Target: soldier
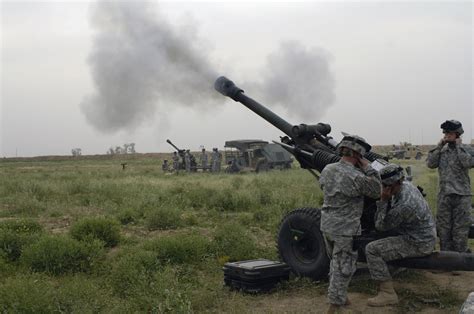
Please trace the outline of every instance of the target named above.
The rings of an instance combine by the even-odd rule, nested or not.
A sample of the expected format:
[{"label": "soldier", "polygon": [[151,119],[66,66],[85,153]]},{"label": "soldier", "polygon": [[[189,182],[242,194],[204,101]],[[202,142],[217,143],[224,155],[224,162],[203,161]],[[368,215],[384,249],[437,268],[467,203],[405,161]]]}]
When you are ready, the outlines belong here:
[{"label": "soldier", "polygon": [[178,155],[177,152],[173,152],[172,161],[173,159],[173,167],[174,171],[178,172],[180,168],[180,164],[179,160],[180,160]]},{"label": "soldier", "polygon": [[168,161],[166,158],[163,162],[162,167],[162,171],[164,172],[168,172],[169,170],[169,166]]},{"label": "soldier", "polygon": [[213,148],[213,150],[211,156],[211,170],[214,174],[215,173],[220,171],[219,154],[220,155],[217,148]]},{"label": "soldier", "polygon": [[203,172],[207,171],[208,165],[208,156],[206,152],[205,148],[202,149],[201,158],[201,164],[203,171]]},{"label": "soldier", "polygon": [[185,151],[184,160],[185,168],[186,172],[191,172],[191,156],[190,151],[189,149]]},{"label": "soldier", "polygon": [[368,306],[383,306],[397,304],[398,300],[386,262],[409,257],[419,257],[431,254],[436,242],[436,229],[433,216],[428,204],[421,193],[412,183],[404,180],[403,168],[390,163],[380,170],[382,185],[381,200],[377,202],[377,210],[375,216],[375,228],[380,231],[397,230],[398,235],[370,242],[365,248],[368,267],[372,278],[379,283],[378,295],[368,299]]},{"label": "soldier", "polygon": [[335,313],[340,307],[349,303],[347,296],[347,289],[352,276],[356,269],[357,255],[357,250],[353,250],[353,236],[361,233],[360,219],[363,211],[364,203],[364,196],[376,199],[380,196],[381,186],[380,177],[377,171],[371,167],[369,162],[362,156],[372,148],[363,138],[346,134],[338,146],[338,152],[341,156],[341,160],[337,163],[327,165],[321,173],[320,182],[324,195],[324,202],[321,213],[321,227],[324,237],[328,254],[331,259],[330,266],[328,295],[330,306],[327,313]]},{"label": "soldier", "polygon": [[439,176],[439,183],[438,206],[436,220],[438,235],[440,242],[440,249],[444,251],[468,252],[468,237],[470,222],[471,196],[471,188],[469,174],[469,169],[471,166],[471,156],[461,144],[460,136],[464,133],[461,122],[454,120],[447,120],[441,126],[444,136],[440,141],[437,146],[428,153],[427,164],[428,168],[438,168]]}]

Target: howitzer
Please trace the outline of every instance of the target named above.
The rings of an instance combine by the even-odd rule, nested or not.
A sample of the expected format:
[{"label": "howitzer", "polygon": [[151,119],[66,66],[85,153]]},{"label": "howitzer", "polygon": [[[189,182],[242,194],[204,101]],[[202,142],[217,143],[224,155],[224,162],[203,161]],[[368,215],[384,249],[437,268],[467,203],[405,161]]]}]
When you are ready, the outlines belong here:
[{"label": "howitzer", "polygon": [[180,156],[184,156],[185,152],[185,150],[181,149],[180,149],[175,145],[168,139],[165,141],[172,146],[178,153]]},{"label": "howitzer", "polygon": [[[231,81],[225,77],[219,77],[214,84],[215,89],[222,94],[244,105],[283,132],[285,136],[281,137],[281,146],[294,155],[303,168],[321,172],[326,165],[340,161],[336,148],[337,142],[329,135],[331,128],[328,124],[320,123],[313,125],[300,124],[295,126],[280,117],[267,108],[251,98],[245,95],[243,90],[238,87]],[[314,208],[299,208],[291,211],[281,220],[277,238],[278,251],[281,259],[291,267],[293,272],[299,275],[311,277],[317,280],[327,277],[329,269],[329,260],[326,254],[324,239],[319,229],[321,213],[320,209]],[[400,264],[406,267],[433,269],[468,270],[474,270],[474,260],[470,254],[453,254],[445,252],[439,252],[423,258],[400,260]],[[365,261],[365,245],[372,241],[388,236],[388,234],[377,232],[375,228],[374,218],[376,209],[375,200],[367,198],[364,203],[364,208],[361,220],[362,237],[354,242],[358,244],[359,260]],[[371,162],[387,163],[381,155],[369,151],[363,156]]]},{"label": "howitzer", "polygon": [[[178,154],[181,158],[180,169],[186,169],[186,150],[182,149],[180,149],[175,145],[168,139],[165,141],[172,146],[177,152]],[[189,155],[190,171],[191,171],[195,172],[197,168],[197,164],[195,159],[193,155],[189,153]]]}]

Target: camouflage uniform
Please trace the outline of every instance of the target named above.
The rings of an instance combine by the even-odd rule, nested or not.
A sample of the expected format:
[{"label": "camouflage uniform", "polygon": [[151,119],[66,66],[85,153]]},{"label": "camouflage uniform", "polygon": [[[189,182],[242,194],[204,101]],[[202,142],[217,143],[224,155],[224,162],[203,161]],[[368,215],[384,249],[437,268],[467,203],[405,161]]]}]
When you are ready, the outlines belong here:
[{"label": "camouflage uniform", "polygon": [[420,192],[414,185],[407,181],[403,181],[399,192],[393,197],[391,201],[377,201],[377,211],[375,215],[375,226],[380,231],[385,231],[395,229],[400,236],[390,237],[374,241],[370,243],[366,246],[366,252],[367,264],[373,280],[383,281],[392,280],[386,262],[389,261],[403,258],[424,256],[429,254],[433,251],[436,240],[436,230],[434,220],[430,208]]},{"label": "camouflage uniform", "polygon": [[185,168],[186,172],[190,172],[191,170],[191,156],[189,150],[186,150],[184,158]]},{"label": "camouflage uniform", "polygon": [[211,155],[211,162],[212,172],[218,172],[220,171],[220,167],[219,156],[220,155],[217,149],[218,148],[213,148],[213,151]]},{"label": "camouflage uniform", "polygon": [[208,156],[205,150],[203,148],[201,155],[201,164],[203,171],[206,171],[208,167]]},{"label": "camouflage uniform", "polygon": [[353,236],[361,233],[360,226],[360,220],[364,205],[364,196],[379,198],[381,186],[380,179],[378,172],[369,166],[364,170],[360,170],[350,163],[342,160],[337,163],[331,164],[325,167],[321,174],[320,181],[324,194],[324,203],[321,214],[321,225],[320,229],[323,233],[328,254],[331,259],[329,276],[330,282],[328,290],[328,297],[331,304],[342,305],[346,303],[348,285],[356,269],[357,251],[353,251]]},{"label": "camouflage uniform", "polygon": [[175,152],[174,151],[172,159],[173,161],[173,167],[174,171],[179,171],[180,166],[179,161],[180,159],[177,153]]},{"label": "camouflage uniform", "polygon": [[451,144],[439,145],[429,152],[427,159],[427,166],[430,168],[438,168],[439,176],[439,192],[438,196],[437,225],[438,235],[440,239],[440,247],[442,251],[449,251],[466,252],[468,248],[468,236],[470,223],[471,195],[471,190],[469,174],[469,169],[471,166],[471,156],[462,145]]}]

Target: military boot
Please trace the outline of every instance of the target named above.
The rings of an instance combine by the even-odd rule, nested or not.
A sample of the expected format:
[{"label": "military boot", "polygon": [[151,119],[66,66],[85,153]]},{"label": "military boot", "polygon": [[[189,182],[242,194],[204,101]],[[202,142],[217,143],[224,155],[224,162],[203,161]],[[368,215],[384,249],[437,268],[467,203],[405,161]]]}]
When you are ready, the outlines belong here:
[{"label": "military boot", "polygon": [[398,297],[393,287],[393,281],[389,280],[387,281],[380,282],[379,287],[379,291],[377,295],[373,298],[369,298],[368,301],[368,305],[371,306],[379,307],[398,304]]},{"label": "military boot", "polygon": [[341,305],[331,304],[330,305],[327,310],[326,313],[327,314],[333,314],[340,313],[340,310],[342,306]]}]

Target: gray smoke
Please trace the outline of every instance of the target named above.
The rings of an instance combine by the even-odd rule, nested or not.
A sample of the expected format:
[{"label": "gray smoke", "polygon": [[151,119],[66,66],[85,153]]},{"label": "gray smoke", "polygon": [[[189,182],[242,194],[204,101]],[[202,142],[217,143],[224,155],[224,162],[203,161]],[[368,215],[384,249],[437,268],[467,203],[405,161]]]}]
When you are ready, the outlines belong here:
[{"label": "gray smoke", "polygon": [[175,105],[186,106],[209,104],[220,97],[211,89],[217,75],[214,71],[196,35],[191,24],[186,29],[174,28],[162,17],[158,15],[155,4],[147,2],[102,2],[94,5],[91,17],[91,24],[96,32],[89,60],[92,75],[96,90],[93,94],[86,96],[81,103],[81,108],[87,119],[96,128],[105,132],[112,132],[124,129],[132,129],[153,116],[156,111],[163,112]]},{"label": "gray smoke", "polygon": [[320,48],[306,49],[300,42],[288,41],[281,44],[277,52],[270,54],[267,59],[267,63],[262,72],[262,81],[260,84],[261,93],[265,103],[279,105],[285,108],[288,113],[294,116],[304,119],[302,122],[318,122],[328,108],[334,103],[335,97],[334,93],[335,81],[329,65],[330,57],[329,53]]},{"label": "gray smoke", "polygon": [[[91,54],[88,60],[96,90],[93,94],[86,96],[81,103],[81,108],[87,119],[94,127],[105,132],[134,129],[145,121],[154,119],[158,115],[158,121],[166,121],[166,114],[175,106],[217,107],[225,99],[213,89],[213,82],[218,76],[208,57],[206,48],[196,35],[196,25],[173,26],[159,14],[155,4],[147,2],[100,1],[92,7],[91,24],[95,31]],[[257,92],[249,96],[261,98],[264,104],[269,106],[278,105],[284,106],[290,114],[307,119],[311,122],[318,121],[325,111],[334,102],[334,80],[329,68],[328,54],[321,49],[309,50],[297,42],[284,42],[277,52],[268,56],[266,65],[262,72],[264,81],[252,84]]]}]

